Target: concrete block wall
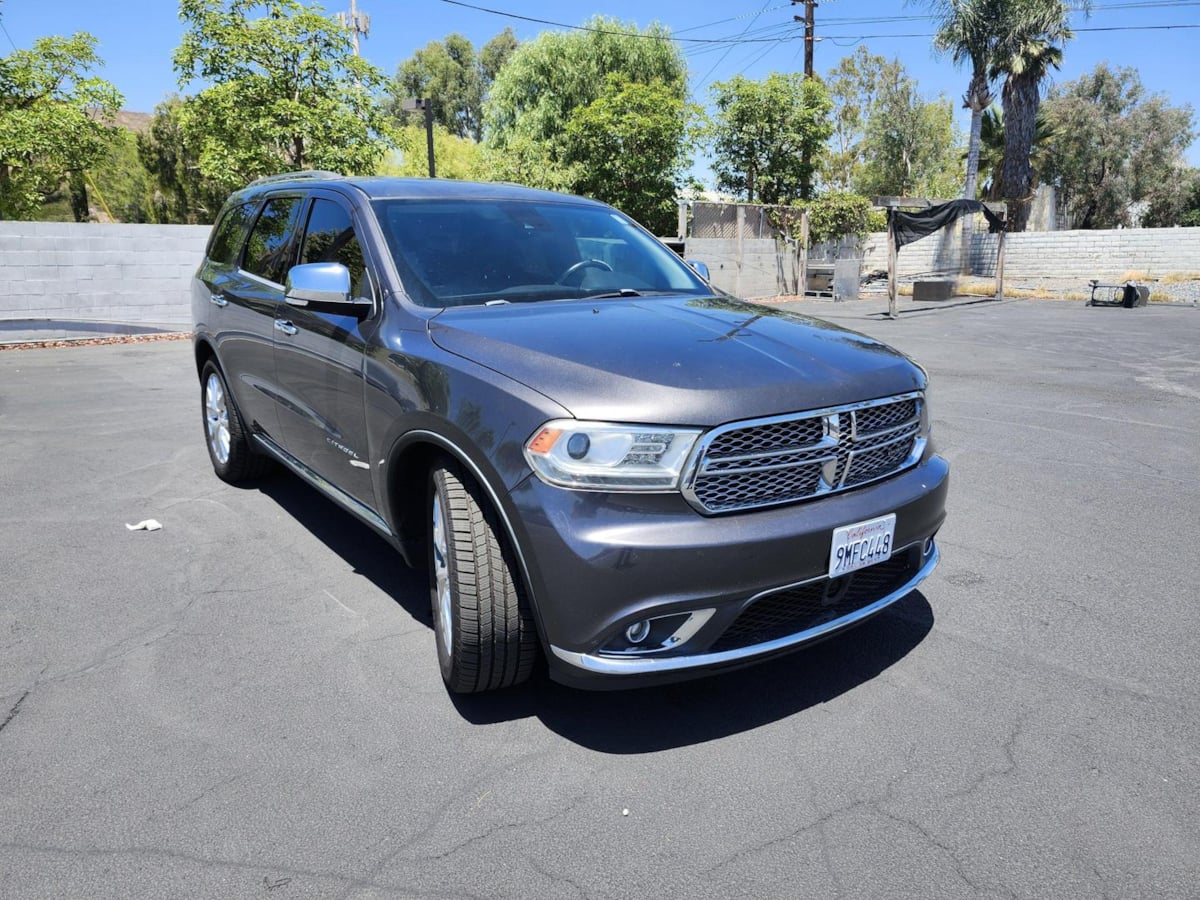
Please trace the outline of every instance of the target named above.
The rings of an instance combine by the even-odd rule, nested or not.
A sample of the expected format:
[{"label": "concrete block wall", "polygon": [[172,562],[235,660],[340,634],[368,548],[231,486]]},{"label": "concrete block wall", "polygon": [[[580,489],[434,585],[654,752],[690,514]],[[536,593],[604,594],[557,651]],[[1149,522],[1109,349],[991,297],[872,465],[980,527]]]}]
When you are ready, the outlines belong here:
[{"label": "concrete block wall", "polygon": [[59,319],[144,324],[185,325],[190,321],[190,280],[202,258],[211,226],[22,222],[0,221],[0,319]]},{"label": "concrete block wall", "polygon": [[712,283],[736,296],[747,297],[768,297],[795,293],[798,280],[798,264],[792,245],[779,244],[772,238],[743,239],[739,252],[737,239],[687,238],[685,246],[686,258],[704,261],[709,267]]},{"label": "concrete block wall", "polygon": [[[1036,280],[1040,278],[1078,278],[1083,284],[1092,278],[1113,282],[1129,271],[1145,272],[1149,279],[1172,273],[1200,273],[1200,228],[1184,228],[1089,231],[1025,232],[1006,236],[1005,278]],[[948,230],[902,247],[898,257],[898,273],[902,278],[935,271],[957,271],[960,244],[956,232]],[[970,251],[970,272],[981,277],[992,277],[995,272],[998,236],[977,231],[973,236]],[[870,234],[865,242],[864,271],[887,268],[886,234]]]}]

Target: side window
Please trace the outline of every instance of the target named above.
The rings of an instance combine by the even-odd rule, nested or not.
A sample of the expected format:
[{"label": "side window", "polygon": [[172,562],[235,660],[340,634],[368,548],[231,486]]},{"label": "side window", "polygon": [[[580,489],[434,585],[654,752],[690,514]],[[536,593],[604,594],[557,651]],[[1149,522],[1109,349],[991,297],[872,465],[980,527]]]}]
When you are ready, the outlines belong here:
[{"label": "side window", "polygon": [[313,201],[300,259],[300,263],[336,262],[346,266],[351,276],[352,291],[356,297],[370,297],[371,293],[361,246],[354,229],[350,214],[335,202],[318,198]]},{"label": "side window", "polygon": [[250,202],[229,209],[216,226],[207,253],[208,259],[216,264],[231,265],[236,263],[238,252],[241,247],[241,240],[255,208],[255,202]]},{"label": "side window", "polygon": [[282,284],[288,266],[291,243],[291,232],[290,227],[299,198],[272,198],[265,205],[249,236],[242,266],[247,271],[273,282]]}]

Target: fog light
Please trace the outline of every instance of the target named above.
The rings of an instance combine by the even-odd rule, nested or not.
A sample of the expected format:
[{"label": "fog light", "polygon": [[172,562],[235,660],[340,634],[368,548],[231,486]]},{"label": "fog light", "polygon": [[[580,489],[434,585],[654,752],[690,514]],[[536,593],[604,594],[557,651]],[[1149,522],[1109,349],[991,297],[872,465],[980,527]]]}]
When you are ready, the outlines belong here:
[{"label": "fog light", "polygon": [[934,549],[934,540],[932,536],[925,540],[923,548],[923,555],[928,558],[932,553]]},{"label": "fog light", "polygon": [[651,624],[649,620],[642,620],[628,627],[625,632],[625,636],[628,642],[632,644],[640,644],[649,636],[651,628]]}]

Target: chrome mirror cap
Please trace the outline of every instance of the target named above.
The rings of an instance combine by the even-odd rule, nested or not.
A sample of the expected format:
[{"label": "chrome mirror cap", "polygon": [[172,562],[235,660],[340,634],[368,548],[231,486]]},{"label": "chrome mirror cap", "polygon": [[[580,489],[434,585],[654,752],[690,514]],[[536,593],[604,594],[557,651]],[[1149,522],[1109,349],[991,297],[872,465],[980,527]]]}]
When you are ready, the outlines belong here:
[{"label": "chrome mirror cap", "polygon": [[285,299],[290,305],[304,307],[311,303],[332,304],[352,304],[350,273],[346,266],[335,262],[322,262],[294,266],[289,270],[285,286]]}]

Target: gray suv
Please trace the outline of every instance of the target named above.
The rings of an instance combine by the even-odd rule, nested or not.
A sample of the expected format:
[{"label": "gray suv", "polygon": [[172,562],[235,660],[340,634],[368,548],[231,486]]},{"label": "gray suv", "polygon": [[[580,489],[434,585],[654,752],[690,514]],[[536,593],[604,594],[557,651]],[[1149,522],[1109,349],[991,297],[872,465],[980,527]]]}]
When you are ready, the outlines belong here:
[{"label": "gray suv", "polygon": [[387,538],[409,565],[428,568],[437,658],[450,691],[499,689],[526,680],[541,653],[556,680],[584,687],[625,687],[720,671],[781,654],[859,623],[911,592],[937,565],[935,534],[943,521],[949,467],[930,445],[925,373],[902,354],[870,338],[823,322],[739,301],[718,290],[627,216],[598,202],[508,185],[342,177],[326,173],[299,173],[258,181],[231,197],[221,212],[193,285],[194,344],[208,450],[217,476],[237,484],[280,463]]}]

